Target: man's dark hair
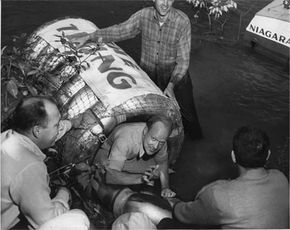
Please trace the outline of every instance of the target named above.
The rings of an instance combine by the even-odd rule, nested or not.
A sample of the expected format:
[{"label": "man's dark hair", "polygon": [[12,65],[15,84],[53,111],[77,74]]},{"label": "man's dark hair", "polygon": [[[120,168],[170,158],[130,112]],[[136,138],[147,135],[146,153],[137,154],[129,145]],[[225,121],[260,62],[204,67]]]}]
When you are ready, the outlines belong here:
[{"label": "man's dark hair", "polygon": [[17,105],[13,113],[13,115],[11,121],[11,128],[19,132],[25,132],[27,131],[36,125],[40,125],[44,127],[47,125],[47,113],[45,107],[45,103],[43,102],[47,101],[57,105],[53,98],[45,96],[35,96],[31,97],[23,98]]},{"label": "man's dark hair", "polygon": [[268,135],[263,131],[255,127],[245,126],[238,129],[233,138],[233,148],[236,158],[237,164],[238,164],[246,168],[254,168],[263,167],[265,164],[267,159],[269,147],[270,147],[270,143]]},{"label": "man's dark hair", "polygon": [[171,133],[172,129],[172,123],[171,119],[168,118],[164,116],[159,116],[155,115],[157,116],[152,116],[151,118],[147,120],[146,124],[149,130],[151,128],[154,123],[159,122],[163,123],[165,126],[169,128],[169,133]]}]

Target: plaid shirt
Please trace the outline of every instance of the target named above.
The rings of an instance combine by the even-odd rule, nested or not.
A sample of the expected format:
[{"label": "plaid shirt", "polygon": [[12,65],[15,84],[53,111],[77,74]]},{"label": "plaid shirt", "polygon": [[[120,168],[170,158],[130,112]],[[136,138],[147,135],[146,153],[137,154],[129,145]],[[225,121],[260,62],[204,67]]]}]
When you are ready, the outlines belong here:
[{"label": "plaid shirt", "polygon": [[142,49],[140,65],[143,69],[153,80],[157,77],[155,80],[157,84],[160,88],[165,88],[170,80],[175,85],[181,80],[188,70],[190,56],[191,42],[191,26],[188,17],[178,9],[172,8],[166,20],[162,26],[159,25],[154,7],[149,7],[140,10],[134,14],[126,21],[120,24],[98,30],[94,33],[93,37],[102,37],[104,42],[117,42],[135,37],[137,34],[142,33]]}]

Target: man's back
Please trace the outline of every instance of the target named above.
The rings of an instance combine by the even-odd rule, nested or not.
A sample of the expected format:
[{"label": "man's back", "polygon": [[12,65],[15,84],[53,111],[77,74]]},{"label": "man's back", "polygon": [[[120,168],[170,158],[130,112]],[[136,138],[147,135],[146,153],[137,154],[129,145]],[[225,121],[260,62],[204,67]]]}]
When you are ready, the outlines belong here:
[{"label": "man's back", "polygon": [[289,199],[289,185],[285,176],[277,170],[265,170],[263,175],[258,175],[249,173],[234,180],[228,182],[218,183],[212,188],[216,203],[216,207],[220,210],[222,214],[220,223],[223,228],[288,228],[289,208],[288,209]]},{"label": "man's back", "polygon": [[174,207],[174,213],[178,220],[184,223],[209,226],[219,226],[222,228],[241,228],[248,229],[259,228],[263,229],[268,228],[288,228],[289,208],[288,209],[289,199],[289,184],[285,176],[279,170],[265,170],[261,168],[254,173],[248,172],[234,180],[218,180],[206,186],[199,192],[194,201],[190,202],[178,202]]},{"label": "man's back", "polygon": [[[44,166],[43,160],[45,156],[38,147],[31,142],[28,138],[15,132],[16,131],[9,130],[1,134],[1,201],[1,207],[2,227],[7,228],[12,226],[18,222],[17,217],[20,212],[19,207],[15,203],[16,201],[11,199],[16,195],[18,190],[16,189],[18,182],[22,177],[25,170],[32,165],[37,165],[38,163],[39,167],[43,167],[43,171],[46,171],[45,164]],[[26,181],[20,181],[24,183]]]}]

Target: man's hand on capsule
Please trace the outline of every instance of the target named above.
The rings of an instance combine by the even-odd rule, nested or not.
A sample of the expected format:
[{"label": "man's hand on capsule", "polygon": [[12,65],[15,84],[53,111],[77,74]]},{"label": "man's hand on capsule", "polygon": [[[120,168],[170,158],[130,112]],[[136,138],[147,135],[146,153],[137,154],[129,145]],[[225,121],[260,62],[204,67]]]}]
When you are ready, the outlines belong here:
[{"label": "man's hand on capsule", "polygon": [[81,47],[82,46],[89,40],[90,40],[90,34],[89,34],[85,32],[80,32],[82,33],[71,34],[73,35],[67,35],[66,38],[71,42],[75,44],[77,48]]}]

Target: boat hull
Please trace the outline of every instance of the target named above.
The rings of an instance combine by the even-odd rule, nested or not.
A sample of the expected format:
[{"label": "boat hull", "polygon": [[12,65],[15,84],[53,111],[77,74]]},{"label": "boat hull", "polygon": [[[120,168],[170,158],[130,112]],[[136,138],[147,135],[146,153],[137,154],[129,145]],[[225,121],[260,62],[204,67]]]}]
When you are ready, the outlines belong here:
[{"label": "boat hull", "polygon": [[252,47],[256,49],[265,53],[268,53],[270,57],[280,57],[280,59],[289,59],[290,41],[290,12],[288,9],[284,8],[281,0],[278,0],[271,3],[258,12],[256,14],[247,27],[244,36],[244,40]]}]

